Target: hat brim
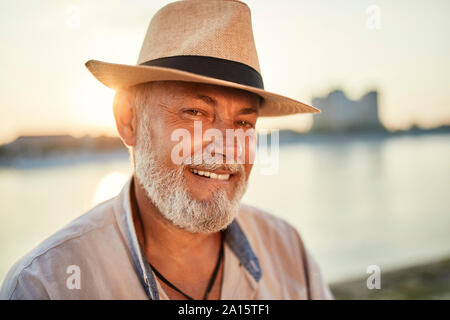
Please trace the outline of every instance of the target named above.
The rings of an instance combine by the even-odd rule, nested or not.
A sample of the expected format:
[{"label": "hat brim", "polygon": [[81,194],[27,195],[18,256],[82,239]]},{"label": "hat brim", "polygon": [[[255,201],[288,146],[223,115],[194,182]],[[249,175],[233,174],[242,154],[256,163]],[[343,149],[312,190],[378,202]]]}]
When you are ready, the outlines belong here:
[{"label": "hat brim", "polygon": [[132,86],[148,82],[161,81],[182,81],[209,84],[228,87],[235,88],[255,93],[263,98],[259,116],[264,117],[269,117],[290,115],[302,113],[318,113],[322,111],[306,104],[287,97],[266,91],[265,90],[232,82],[204,76],[176,69],[151,66],[128,65],[109,63],[96,60],[89,60],[85,65],[89,71],[93,74],[96,79],[106,86],[115,90],[125,89]]}]

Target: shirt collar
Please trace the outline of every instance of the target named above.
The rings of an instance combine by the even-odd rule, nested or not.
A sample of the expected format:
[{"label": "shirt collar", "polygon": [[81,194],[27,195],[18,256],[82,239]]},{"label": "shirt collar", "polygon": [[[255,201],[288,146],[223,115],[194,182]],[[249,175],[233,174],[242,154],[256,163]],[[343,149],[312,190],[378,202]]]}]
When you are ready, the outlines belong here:
[{"label": "shirt collar", "polygon": [[[142,284],[149,299],[156,300],[160,300],[156,279],[139,243],[136,234],[131,212],[131,185],[133,182],[133,175],[124,186],[120,195],[122,198],[122,218],[124,223],[126,236],[128,241],[130,252],[137,272]],[[235,218],[230,225],[224,230],[225,242],[251,276],[258,283],[262,276],[262,271],[258,259],[242,229]]]}]

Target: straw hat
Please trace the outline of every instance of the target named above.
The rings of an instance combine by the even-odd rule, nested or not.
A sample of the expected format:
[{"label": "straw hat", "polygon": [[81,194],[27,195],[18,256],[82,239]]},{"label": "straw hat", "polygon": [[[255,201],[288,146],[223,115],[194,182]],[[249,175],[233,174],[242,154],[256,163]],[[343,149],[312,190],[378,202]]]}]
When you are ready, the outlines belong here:
[{"label": "straw hat", "polygon": [[146,82],[174,80],[209,84],[242,89],[256,94],[263,98],[259,116],[277,116],[301,113],[317,113],[321,110],[295,100],[264,90],[252,29],[250,9],[245,3],[232,0],[185,0],[168,4],[157,12],[152,19],[148,28],[136,66],[110,63],[90,59],[85,66],[103,84],[116,90],[123,89]]}]

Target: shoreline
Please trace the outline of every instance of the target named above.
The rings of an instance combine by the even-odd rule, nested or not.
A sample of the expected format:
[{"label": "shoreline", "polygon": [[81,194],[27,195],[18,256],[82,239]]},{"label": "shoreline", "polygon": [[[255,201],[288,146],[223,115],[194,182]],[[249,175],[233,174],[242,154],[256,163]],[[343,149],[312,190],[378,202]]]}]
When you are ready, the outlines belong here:
[{"label": "shoreline", "polygon": [[[45,148],[38,147],[32,150],[25,148],[21,151],[8,151],[4,145],[2,150],[0,145],[0,169],[5,168],[25,169],[66,165],[70,165],[93,161],[112,161],[129,158],[129,153],[125,146],[121,143],[119,138],[110,138],[109,143],[111,145],[96,148],[91,145],[87,147],[76,147],[66,148],[59,146],[48,146]],[[279,142],[279,147],[291,147],[296,145],[307,144],[318,146],[334,146],[343,144],[364,143],[371,144],[382,143],[390,139],[418,138],[434,136],[449,138],[449,132],[440,132],[430,131],[420,132],[416,134],[409,132],[394,133],[380,132],[366,132],[359,134],[342,133],[333,135],[316,133],[312,134],[301,134],[291,131],[280,131]],[[267,139],[269,146],[272,144],[270,136],[268,134]]]},{"label": "shoreline", "polygon": [[330,284],[330,288],[336,300],[408,300],[427,299],[450,300],[450,255],[449,257],[424,264],[402,268],[381,272],[381,289],[368,289],[366,285],[367,277],[349,280]]}]

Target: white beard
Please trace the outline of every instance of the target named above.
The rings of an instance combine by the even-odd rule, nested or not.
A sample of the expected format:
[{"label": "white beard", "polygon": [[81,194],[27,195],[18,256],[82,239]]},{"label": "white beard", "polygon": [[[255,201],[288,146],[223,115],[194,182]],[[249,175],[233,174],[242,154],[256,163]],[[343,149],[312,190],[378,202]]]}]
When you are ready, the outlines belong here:
[{"label": "white beard", "polygon": [[152,149],[148,126],[149,120],[146,115],[139,119],[136,145],[134,150],[135,174],[138,181],[145,190],[148,197],[165,218],[175,226],[193,233],[213,233],[225,229],[237,215],[239,210],[239,203],[247,187],[247,183],[245,179],[243,166],[238,164],[213,164],[210,160],[200,166],[211,169],[226,168],[239,174],[240,180],[231,200],[228,198],[226,190],[216,190],[208,201],[200,201],[193,198],[187,189],[184,175],[185,165],[181,165],[175,169],[168,168],[163,170],[164,166]]}]

